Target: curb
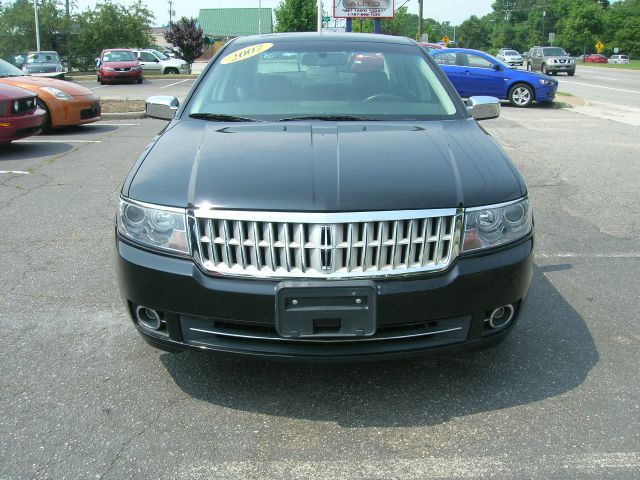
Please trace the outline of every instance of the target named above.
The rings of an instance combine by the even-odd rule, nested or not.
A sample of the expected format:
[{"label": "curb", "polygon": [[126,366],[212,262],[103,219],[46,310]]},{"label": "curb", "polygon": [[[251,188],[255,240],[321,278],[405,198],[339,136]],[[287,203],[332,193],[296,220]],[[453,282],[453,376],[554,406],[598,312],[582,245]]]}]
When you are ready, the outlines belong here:
[{"label": "curb", "polygon": [[138,112],[133,112],[111,113],[102,113],[101,116],[103,120],[120,120],[141,119],[146,118],[146,111],[140,111]]}]

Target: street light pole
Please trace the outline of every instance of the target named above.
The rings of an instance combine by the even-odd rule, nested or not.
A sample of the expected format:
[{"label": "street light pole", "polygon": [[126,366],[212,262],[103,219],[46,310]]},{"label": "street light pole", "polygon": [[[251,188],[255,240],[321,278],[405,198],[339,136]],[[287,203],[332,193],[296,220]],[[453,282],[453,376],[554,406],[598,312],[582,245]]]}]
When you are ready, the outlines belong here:
[{"label": "street light pole", "polygon": [[322,31],[323,17],[322,4],[322,0],[317,0],[317,11],[318,9],[317,16],[318,14],[317,23],[317,31],[321,33]]},{"label": "street light pole", "polygon": [[262,24],[261,5],[261,0],[258,0],[258,10],[259,8],[258,17],[258,33],[259,35],[262,34]]},{"label": "street light pole", "polygon": [[38,15],[37,4],[37,0],[34,0],[34,9],[35,21],[36,41],[36,50],[40,52],[40,41],[39,26]]},{"label": "street light pole", "polygon": [[423,0],[419,0],[419,11],[418,32],[418,36],[417,40],[421,42],[423,31]]}]

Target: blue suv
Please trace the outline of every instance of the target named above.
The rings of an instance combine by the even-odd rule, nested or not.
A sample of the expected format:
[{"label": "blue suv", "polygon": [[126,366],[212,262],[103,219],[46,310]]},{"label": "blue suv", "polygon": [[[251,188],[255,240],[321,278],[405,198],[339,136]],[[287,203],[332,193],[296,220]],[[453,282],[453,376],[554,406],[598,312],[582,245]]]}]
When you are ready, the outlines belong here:
[{"label": "blue suv", "polygon": [[551,102],[555,97],[559,83],[554,79],[546,75],[513,69],[508,65],[494,57],[484,52],[468,49],[456,48],[450,49],[435,50],[429,53],[439,65],[452,83],[461,97],[465,98],[485,95],[507,100],[515,107],[529,107],[533,101],[542,102]]}]

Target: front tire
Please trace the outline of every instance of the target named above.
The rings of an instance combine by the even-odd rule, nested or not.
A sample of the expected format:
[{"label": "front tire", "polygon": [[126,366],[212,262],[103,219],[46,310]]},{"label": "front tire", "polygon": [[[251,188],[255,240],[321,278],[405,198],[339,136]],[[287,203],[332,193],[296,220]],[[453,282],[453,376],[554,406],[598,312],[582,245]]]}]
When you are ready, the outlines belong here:
[{"label": "front tire", "polygon": [[509,90],[508,98],[511,104],[515,107],[520,108],[524,108],[529,107],[532,103],[534,99],[534,94],[532,88],[525,84],[516,84]]},{"label": "front tire", "polygon": [[547,69],[546,64],[543,63],[541,67],[541,73],[546,75],[548,74],[548,70]]},{"label": "front tire", "polygon": [[179,70],[175,68],[166,68],[164,72],[165,75],[172,74],[179,74]]},{"label": "front tire", "polygon": [[42,100],[38,98],[37,101],[37,107],[45,111],[44,122],[43,120],[42,128],[42,132],[45,132],[52,129],[52,124],[51,117],[49,109],[46,104]]},{"label": "front tire", "polygon": [[575,75],[575,71],[569,71],[568,74],[568,76],[573,76]]},{"label": "front tire", "polygon": [[532,67],[530,62],[528,62],[526,66],[526,70],[528,71],[532,71]]}]

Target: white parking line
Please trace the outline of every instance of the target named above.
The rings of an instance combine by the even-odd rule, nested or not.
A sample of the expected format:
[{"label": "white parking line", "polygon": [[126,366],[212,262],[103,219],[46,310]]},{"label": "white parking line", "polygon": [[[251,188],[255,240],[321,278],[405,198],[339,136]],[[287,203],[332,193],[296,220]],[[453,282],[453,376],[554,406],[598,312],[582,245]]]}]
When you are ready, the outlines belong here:
[{"label": "white parking line", "polygon": [[99,126],[139,126],[142,124],[138,123],[111,123],[95,122],[97,123],[83,125],[84,127]]},{"label": "white parking line", "polygon": [[107,87],[110,85],[100,85],[102,86],[92,87],[91,90],[94,90]]},{"label": "white parking line", "polygon": [[604,89],[628,93],[633,93],[640,94],[640,91],[622,89],[616,88],[597,85],[590,84],[578,82],[562,80],[564,81],[561,82],[565,83],[578,85]]},{"label": "white parking line", "polygon": [[192,79],[186,79],[184,80],[169,84],[159,88],[159,89],[163,89],[183,83],[188,81]]},{"label": "white parking line", "polygon": [[19,174],[26,175],[30,174],[30,172],[24,171],[0,171],[0,174]]},{"label": "white parking line", "polygon": [[50,140],[19,140],[13,143],[102,143],[98,140],[77,140],[73,139],[63,140],[57,140],[54,139]]}]

